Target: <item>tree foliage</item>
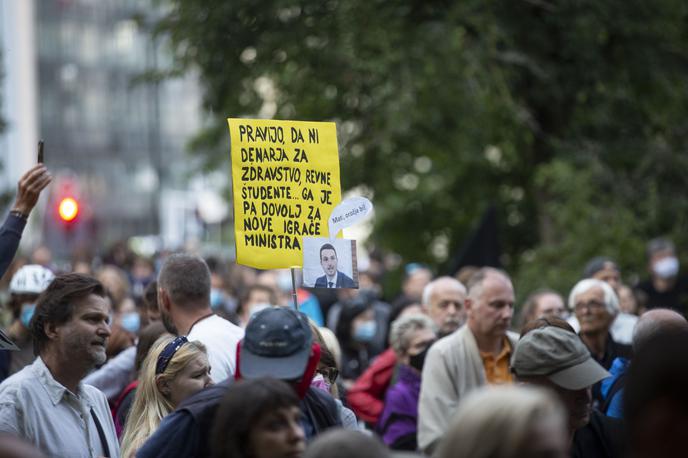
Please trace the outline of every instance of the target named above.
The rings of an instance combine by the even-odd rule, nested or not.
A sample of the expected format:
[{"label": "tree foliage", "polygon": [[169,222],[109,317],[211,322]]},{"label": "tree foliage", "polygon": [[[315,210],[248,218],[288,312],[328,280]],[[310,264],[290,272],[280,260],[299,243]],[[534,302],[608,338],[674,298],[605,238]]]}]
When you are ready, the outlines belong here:
[{"label": "tree foliage", "polygon": [[372,197],[377,209],[371,244],[398,252],[406,259],[425,261],[442,268],[461,244],[484,209],[493,202],[499,208],[506,268],[515,274],[520,292],[545,284],[567,291],[588,258],[602,253],[616,257],[628,272],[642,272],[644,242],[657,235],[672,235],[680,246],[688,247],[686,190],[688,122],[688,4],[677,0],[603,2],[588,0],[463,1],[429,0],[330,0],[314,2],[285,0],[168,0],[169,10],[157,29],[170,39],[178,71],[198,69],[205,92],[204,105],[211,115],[210,124],[193,142],[191,148],[202,153],[209,168],[227,162],[226,117],[263,115],[279,119],[332,120],[338,123],[342,177],[345,189],[360,187]]}]

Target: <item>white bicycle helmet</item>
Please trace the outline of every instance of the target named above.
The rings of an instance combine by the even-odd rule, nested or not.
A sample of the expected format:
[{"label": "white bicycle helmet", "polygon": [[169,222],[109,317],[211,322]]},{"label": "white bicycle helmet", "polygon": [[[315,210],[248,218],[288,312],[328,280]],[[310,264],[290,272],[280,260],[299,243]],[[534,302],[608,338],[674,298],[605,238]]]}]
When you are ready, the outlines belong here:
[{"label": "white bicycle helmet", "polygon": [[18,270],[11,279],[10,286],[10,293],[15,294],[39,294],[45,290],[55,277],[53,273],[48,269],[40,265],[25,265]]}]

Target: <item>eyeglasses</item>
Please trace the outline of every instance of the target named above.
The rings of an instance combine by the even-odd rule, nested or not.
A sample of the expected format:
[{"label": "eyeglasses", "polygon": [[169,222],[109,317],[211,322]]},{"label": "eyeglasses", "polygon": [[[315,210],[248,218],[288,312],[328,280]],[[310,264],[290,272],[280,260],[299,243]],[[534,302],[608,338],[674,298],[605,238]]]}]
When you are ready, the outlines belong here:
[{"label": "eyeglasses", "polygon": [[575,306],[575,310],[577,311],[581,311],[585,308],[586,308],[591,311],[598,311],[604,308],[605,304],[599,301],[595,300],[592,300],[586,303],[576,303]]},{"label": "eyeglasses", "polygon": [[163,373],[176,352],[189,340],[184,336],[180,336],[175,338],[172,342],[168,343],[158,357],[156,365],[155,375]]}]

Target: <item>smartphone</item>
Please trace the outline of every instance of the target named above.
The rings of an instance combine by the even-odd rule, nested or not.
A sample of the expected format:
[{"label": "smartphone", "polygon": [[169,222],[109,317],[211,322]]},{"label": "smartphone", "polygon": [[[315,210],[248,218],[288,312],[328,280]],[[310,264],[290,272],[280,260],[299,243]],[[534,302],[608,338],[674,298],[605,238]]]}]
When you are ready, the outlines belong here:
[{"label": "smartphone", "polygon": [[43,140],[40,140],[38,143],[38,155],[37,162],[40,163],[44,163],[44,144]]}]

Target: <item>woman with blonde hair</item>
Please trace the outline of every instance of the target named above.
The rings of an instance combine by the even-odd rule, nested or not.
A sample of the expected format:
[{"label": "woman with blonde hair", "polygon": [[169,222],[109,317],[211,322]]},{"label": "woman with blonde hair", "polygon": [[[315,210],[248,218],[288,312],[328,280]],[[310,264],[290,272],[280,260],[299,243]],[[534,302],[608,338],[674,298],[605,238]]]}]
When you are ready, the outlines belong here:
[{"label": "woman with blonde hair", "polygon": [[568,456],[566,421],[567,417],[563,408],[553,394],[538,388],[513,385],[487,387],[474,391],[460,403],[450,428],[445,435],[445,439],[439,446],[438,458],[509,458],[532,457],[564,458]]},{"label": "woman with blonde hair", "polygon": [[134,402],[127,418],[121,446],[121,457],[128,458],[134,456],[138,448],[155,432],[163,418],[175,409],[183,400],[212,383],[210,377],[210,367],[205,346],[197,341],[188,341],[185,336],[176,337],[166,334],[157,340],[143,363]]}]

